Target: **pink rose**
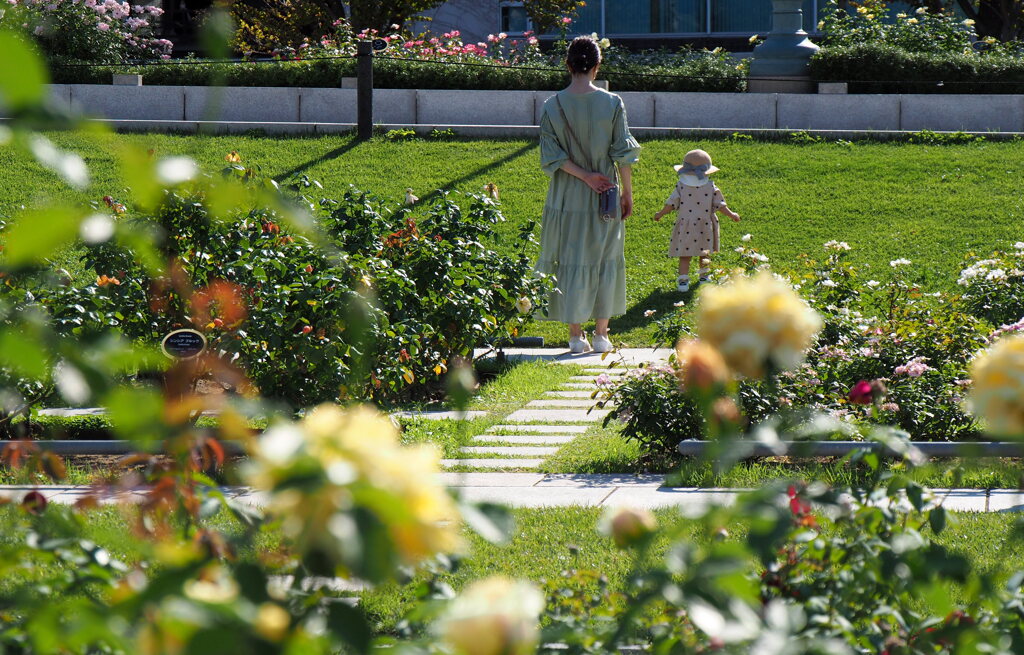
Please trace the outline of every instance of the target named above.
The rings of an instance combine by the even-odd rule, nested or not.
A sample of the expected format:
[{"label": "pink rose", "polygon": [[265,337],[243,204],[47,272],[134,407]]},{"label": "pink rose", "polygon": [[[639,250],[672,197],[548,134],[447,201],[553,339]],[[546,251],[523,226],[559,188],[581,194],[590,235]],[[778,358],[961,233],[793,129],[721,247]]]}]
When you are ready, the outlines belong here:
[{"label": "pink rose", "polygon": [[97,25],[97,29],[104,32],[109,31],[110,27],[107,23],[102,22]]}]

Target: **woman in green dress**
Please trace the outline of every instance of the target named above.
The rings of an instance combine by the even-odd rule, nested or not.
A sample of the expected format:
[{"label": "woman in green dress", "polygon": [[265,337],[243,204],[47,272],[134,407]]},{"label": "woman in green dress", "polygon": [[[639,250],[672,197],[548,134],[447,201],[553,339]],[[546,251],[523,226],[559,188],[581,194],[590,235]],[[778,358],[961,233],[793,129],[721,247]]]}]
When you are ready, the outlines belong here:
[{"label": "woman in green dress", "polygon": [[[568,323],[570,352],[581,353],[591,349],[581,324],[595,318],[594,351],[606,352],[612,348],[608,333],[608,318],[626,313],[624,243],[624,222],[633,210],[631,167],[638,159],[639,145],[629,132],[622,98],[594,86],[601,59],[600,48],[591,37],[578,37],[568,47],[566,63],[572,77],[571,85],[545,101],[540,120],[540,151],[542,168],[551,178],[542,218],[541,251],[536,270],[556,277],[556,288],[551,295],[545,319]],[[599,213],[599,195],[619,181],[619,203],[607,215]]]}]

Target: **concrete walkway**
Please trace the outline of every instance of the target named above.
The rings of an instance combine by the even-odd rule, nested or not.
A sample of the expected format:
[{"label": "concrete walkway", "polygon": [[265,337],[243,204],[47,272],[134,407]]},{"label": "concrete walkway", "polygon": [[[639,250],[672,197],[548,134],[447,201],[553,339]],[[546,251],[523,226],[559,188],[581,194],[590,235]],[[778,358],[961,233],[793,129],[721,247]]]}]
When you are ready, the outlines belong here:
[{"label": "concrete walkway", "polygon": [[[629,348],[606,354],[592,352],[574,355],[564,348],[506,348],[500,352],[509,361],[541,361],[585,367],[582,375],[573,376],[557,389],[545,392],[541,398],[532,401],[501,419],[501,423],[472,438],[470,445],[460,449],[459,457],[442,460],[442,466],[451,469],[479,469],[527,471],[539,469],[547,458],[595,425],[599,425],[612,409],[608,406],[596,408],[600,398],[592,398],[593,393],[601,388],[597,383],[605,375],[612,383],[629,370],[648,365],[666,362],[671,349]],[[474,352],[476,358],[497,358],[498,351],[481,349]]]},{"label": "concrete walkway", "polygon": [[[441,481],[458,491],[461,497],[471,502],[493,502],[520,508],[565,507],[632,507],[652,509],[676,507],[689,516],[701,515],[710,506],[731,504],[742,490],[662,487],[663,475],[500,473],[440,473]],[[976,512],[1009,512],[1024,511],[1024,490],[933,489],[934,498],[950,510]],[[51,503],[72,504],[93,492],[88,486],[18,486],[0,486],[0,496],[17,503],[30,491],[40,491]],[[259,506],[265,502],[265,496],[242,487],[226,487],[222,490],[227,496]],[[102,499],[102,503],[138,502],[145,497],[144,490],[136,489],[117,493]]]}]

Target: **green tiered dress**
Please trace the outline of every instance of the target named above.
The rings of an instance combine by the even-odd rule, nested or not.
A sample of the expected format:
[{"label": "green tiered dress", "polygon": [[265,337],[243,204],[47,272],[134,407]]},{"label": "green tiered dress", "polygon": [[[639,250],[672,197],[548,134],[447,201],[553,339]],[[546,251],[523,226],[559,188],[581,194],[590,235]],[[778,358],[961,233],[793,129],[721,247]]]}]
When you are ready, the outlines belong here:
[{"label": "green tiered dress", "polygon": [[[551,178],[542,218],[541,251],[536,267],[538,271],[555,276],[557,283],[543,319],[568,323],[582,323],[593,318],[608,318],[626,313],[624,242],[625,226],[618,207],[612,220],[603,222],[598,213],[598,195],[582,181],[560,169],[571,153],[573,162],[586,169],[588,158],[598,171],[615,180],[616,174],[614,163],[629,165],[638,162],[639,144],[629,133],[623,101],[619,96],[600,90],[578,95],[564,90],[545,101],[540,120],[540,152],[542,168]],[[555,100],[556,96],[578,140],[589,151],[582,153],[571,138]]]}]

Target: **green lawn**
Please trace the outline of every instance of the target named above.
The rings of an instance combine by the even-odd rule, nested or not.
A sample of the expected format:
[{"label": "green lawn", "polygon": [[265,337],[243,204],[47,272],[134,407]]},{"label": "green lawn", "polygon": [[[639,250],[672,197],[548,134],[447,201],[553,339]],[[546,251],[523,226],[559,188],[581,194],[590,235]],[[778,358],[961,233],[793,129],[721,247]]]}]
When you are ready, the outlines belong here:
[{"label": "green lawn", "polygon": [[[597,533],[596,526],[602,511],[596,508],[569,507],[514,510],[515,528],[511,541],[503,546],[488,543],[466,530],[467,548],[456,571],[440,577],[458,591],[470,581],[491,575],[505,575],[530,580],[541,585],[577,587],[596,593],[603,578],[611,592],[624,590],[632,561],[630,552],[617,549],[608,538]],[[976,571],[990,576],[1001,585],[1020,567],[1024,552],[1024,543],[1018,537],[1019,516],[1007,514],[950,513],[947,529],[935,540],[966,556]],[[153,558],[154,543],[138,537],[131,528],[131,518],[116,507],[89,512],[83,536],[108,550],[113,556],[130,565]],[[378,633],[392,632],[415,598],[419,584],[430,576],[422,571],[406,584],[386,584],[361,594],[361,605],[373,619]],[[663,526],[679,525],[679,539],[703,546],[711,540],[702,521],[682,518],[677,511],[668,509],[655,512]],[[237,553],[242,561],[254,561],[264,553],[278,551],[282,544],[279,533],[273,531],[261,535],[254,546]],[[241,526],[222,512],[211,523],[231,540],[240,536]],[[725,524],[730,540],[743,540],[746,535],[745,523]],[[670,545],[664,535],[653,550],[654,557],[661,557]],[[0,594],[24,578],[11,576],[0,582]],[[953,586],[948,592],[955,603],[963,597],[960,588]],[[8,519],[7,513],[20,510],[1,508],[0,519]],[[751,561],[750,574],[757,575],[757,565]],[[0,546],[9,540],[1,533]]]},{"label": "green lawn", "polygon": [[[1024,177],[1024,143],[1018,141],[934,146],[867,142],[850,145],[827,143],[805,145],[743,141],[647,140],[635,173],[636,216],[629,222],[626,247],[629,313],[612,321],[613,332],[628,345],[648,345],[655,320],[681,298],[674,290],[674,261],[664,256],[672,220],[654,223],[649,219],[670,192],[675,178],[671,167],[687,150],[698,146],[708,150],[721,170],[715,177],[732,207],[744,216],[742,223],[723,222],[721,265],[735,262],[733,250],[745,232],[755,235],[751,244],[770,257],[775,268],[790,267],[801,253],[819,254],[825,240],[845,240],[853,246],[852,261],[865,266],[865,278],[887,278],[890,260],[907,256],[930,287],[949,288],[959,273],[958,263],[967,251],[1004,247],[1024,237],[1018,225],[1024,212],[1018,181]],[[437,187],[480,191],[485,183],[496,182],[509,223],[503,228],[509,235],[524,221],[540,219],[548,179],[539,169],[536,143],[526,140],[417,140],[397,143],[381,138],[361,143],[348,136],[305,138],[271,138],[263,136],[91,135],[53,134],[56,143],[84,154],[93,172],[93,183],[86,194],[72,191],[22,153],[0,148],[0,214],[54,199],[95,200],[108,193],[122,199],[128,195],[118,177],[115,153],[124,142],[153,150],[158,156],[187,154],[212,171],[220,169],[225,153],[236,149],[246,162],[279,179],[301,173],[323,181],[328,195],[337,195],[351,183],[399,203],[407,186],[425,200]],[[565,343],[564,329],[557,324],[539,324],[530,333],[544,336],[552,343]],[[660,312],[646,318],[649,308]]]}]

